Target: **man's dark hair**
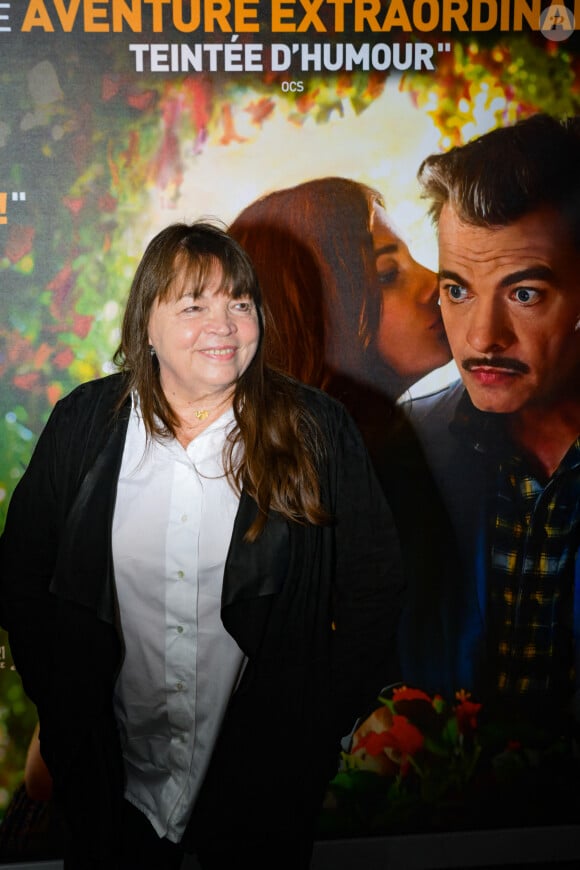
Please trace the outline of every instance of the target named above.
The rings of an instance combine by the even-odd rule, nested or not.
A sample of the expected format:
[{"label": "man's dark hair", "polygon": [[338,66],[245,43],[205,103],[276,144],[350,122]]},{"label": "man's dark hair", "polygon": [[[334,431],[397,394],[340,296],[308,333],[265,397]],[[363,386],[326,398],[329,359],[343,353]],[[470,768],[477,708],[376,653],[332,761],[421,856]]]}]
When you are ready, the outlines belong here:
[{"label": "man's dark hair", "polygon": [[431,200],[430,214],[437,224],[443,207],[447,202],[464,222],[479,226],[506,226],[541,206],[553,206],[568,220],[576,242],[580,242],[580,115],[563,121],[544,114],[537,114],[512,126],[496,129],[445,153],[432,155],[424,160],[417,175],[425,196]]}]

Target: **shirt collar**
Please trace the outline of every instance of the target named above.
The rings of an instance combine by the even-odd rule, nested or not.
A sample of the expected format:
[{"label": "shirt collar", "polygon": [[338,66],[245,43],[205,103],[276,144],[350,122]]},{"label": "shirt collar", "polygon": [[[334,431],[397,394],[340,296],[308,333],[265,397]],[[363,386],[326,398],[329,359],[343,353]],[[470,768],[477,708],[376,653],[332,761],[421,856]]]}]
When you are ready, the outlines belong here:
[{"label": "shirt collar", "polygon": [[513,443],[509,437],[505,421],[505,415],[479,411],[473,404],[467,391],[464,390],[449,427],[452,434],[457,438],[470,446],[476,451],[492,458],[498,458],[513,454],[515,450]]},{"label": "shirt collar", "polygon": [[[523,458],[508,433],[504,414],[485,412],[478,410],[473,404],[467,391],[464,390],[449,427],[452,434],[461,441],[468,444],[476,451],[493,459],[505,461],[511,459],[518,463]],[[573,443],[562,460],[556,473],[574,469],[580,466],[580,435]]]}]

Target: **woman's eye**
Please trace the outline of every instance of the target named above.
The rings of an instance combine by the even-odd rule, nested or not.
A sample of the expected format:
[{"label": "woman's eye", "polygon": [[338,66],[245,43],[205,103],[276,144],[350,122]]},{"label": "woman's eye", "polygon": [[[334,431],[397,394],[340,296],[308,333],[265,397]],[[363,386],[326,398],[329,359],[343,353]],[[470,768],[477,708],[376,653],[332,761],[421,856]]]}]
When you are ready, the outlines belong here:
[{"label": "woman's eye", "polygon": [[513,298],[519,303],[523,305],[530,305],[539,301],[540,295],[539,291],[533,288],[525,287],[518,287],[513,293]]},{"label": "woman's eye", "polygon": [[399,275],[399,270],[396,266],[386,270],[378,271],[377,276],[379,284],[384,285],[391,285],[395,283]]},{"label": "woman's eye", "polygon": [[242,300],[240,301],[236,301],[232,306],[233,310],[242,313],[250,313],[253,309],[253,303],[249,300]]},{"label": "woman's eye", "polygon": [[464,301],[467,297],[468,293],[466,288],[460,285],[456,284],[449,284],[442,287],[442,292],[445,293],[452,302],[460,302]]}]

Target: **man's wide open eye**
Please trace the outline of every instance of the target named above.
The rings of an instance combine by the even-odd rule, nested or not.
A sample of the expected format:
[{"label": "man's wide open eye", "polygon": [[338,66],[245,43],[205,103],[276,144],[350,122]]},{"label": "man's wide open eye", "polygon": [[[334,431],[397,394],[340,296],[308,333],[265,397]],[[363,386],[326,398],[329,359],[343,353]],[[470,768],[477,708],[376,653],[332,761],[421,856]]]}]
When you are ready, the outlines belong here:
[{"label": "man's wide open eye", "polygon": [[467,297],[468,293],[466,288],[458,284],[447,284],[442,287],[442,292],[446,294],[450,301],[455,302],[463,302]]},{"label": "man's wide open eye", "polygon": [[526,287],[519,287],[513,291],[513,297],[515,301],[523,305],[531,305],[539,301],[540,296],[540,292],[534,288]]}]

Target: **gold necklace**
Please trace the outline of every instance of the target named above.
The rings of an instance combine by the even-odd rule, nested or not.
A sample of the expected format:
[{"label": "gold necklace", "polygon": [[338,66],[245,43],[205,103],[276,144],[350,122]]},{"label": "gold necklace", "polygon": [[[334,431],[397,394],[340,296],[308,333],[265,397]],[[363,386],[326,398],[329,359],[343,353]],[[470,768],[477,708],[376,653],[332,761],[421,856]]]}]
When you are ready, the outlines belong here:
[{"label": "gold necklace", "polygon": [[209,415],[209,410],[205,409],[199,409],[194,412],[194,416],[195,416],[197,420],[206,420]]}]

